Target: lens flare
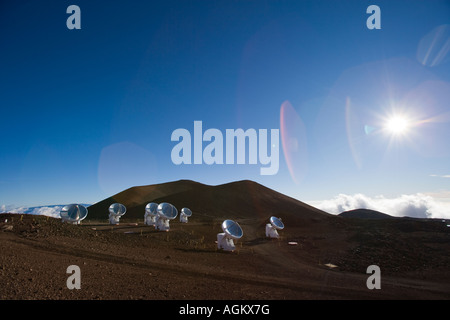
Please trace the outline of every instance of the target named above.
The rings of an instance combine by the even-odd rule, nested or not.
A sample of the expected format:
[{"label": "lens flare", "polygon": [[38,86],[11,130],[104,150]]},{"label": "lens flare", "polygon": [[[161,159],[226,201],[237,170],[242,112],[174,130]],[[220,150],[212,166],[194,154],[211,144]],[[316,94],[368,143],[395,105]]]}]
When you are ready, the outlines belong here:
[{"label": "lens flare", "polygon": [[296,184],[299,184],[306,172],[307,168],[307,147],[306,130],[303,122],[288,100],[281,105],[280,116],[280,122],[282,146],[285,158],[291,177]]},{"label": "lens flare", "polygon": [[419,43],[417,53],[417,58],[419,62],[426,66],[435,67],[447,62],[450,60],[450,24],[442,25],[435,28],[423,37]]},{"label": "lens flare", "polygon": [[125,141],[107,146],[102,149],[98,162],[98,182],[100,187],[105,194],[110,195],[130,187],[149,184],[157,178],[157,162],[156,158],[149,150],[128,141]]},{"label": "lens flare", "polygon": [[450,114],[448,104],[450,100],[450,83],[437,80],[423,82],[417,86],[406,95],[402,101],[402,105],[408,106],[410,110],[407,114],[409,121],[409,125],[408,134],[402,135],[410,141],[410,146],[419,154],[426,157],[439,157],[450,156],[450,148],[448,148],[448,142],[450,138]]}]

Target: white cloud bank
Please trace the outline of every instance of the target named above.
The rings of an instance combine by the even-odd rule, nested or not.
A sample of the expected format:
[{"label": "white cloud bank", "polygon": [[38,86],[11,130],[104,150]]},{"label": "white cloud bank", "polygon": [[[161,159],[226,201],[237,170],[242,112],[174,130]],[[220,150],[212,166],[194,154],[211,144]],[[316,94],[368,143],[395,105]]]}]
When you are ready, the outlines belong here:
[{"label": "white cloud bank", "polygon": [[56,218],[60,218],[60,212],[63,206],[55,205],[56,206],[51,206],[29,207],[17,207],[10,205],[0,205],[0,213],[21,213],[37,215],[43,215],[52,217]]},{"label": "white cloud bank", "polygon": [[446,198],[442,198],[432,197],[430,194],[419,193],[410,195],[402,195],[396,198],[387,198],[383,196],[370,197],[363,194],[356,194],[352,195],[340,194],[331,200],[315,201],[308,202],[309,204],[326,212],[333,214],[338,214],[344,211],[356,209],[369,209],[374,210],[394,216],[401,217],[406,216],[420,218],[435,218],[450,219],[450,201]]},{"label": "white cloud bank", "polygon": [[450,178],[450,175],[449,174],[443,175],[432,174],[429,176],[433,177],[446,178]]}]

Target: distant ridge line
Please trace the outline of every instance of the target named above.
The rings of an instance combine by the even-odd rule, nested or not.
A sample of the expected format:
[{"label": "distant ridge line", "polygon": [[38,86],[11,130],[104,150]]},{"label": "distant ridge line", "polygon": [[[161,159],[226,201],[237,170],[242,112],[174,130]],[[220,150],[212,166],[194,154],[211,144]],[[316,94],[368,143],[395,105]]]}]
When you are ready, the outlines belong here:
[{"label": "distant ridge line", "polygon": [[369,219],[393,219],[397,217],[395,217],[385,213],[380,212],[375,210],[359,208],[361,209],[358,209],[350,210],[342,212],[337,216],[340,216],[344,218],[350,218]]}]

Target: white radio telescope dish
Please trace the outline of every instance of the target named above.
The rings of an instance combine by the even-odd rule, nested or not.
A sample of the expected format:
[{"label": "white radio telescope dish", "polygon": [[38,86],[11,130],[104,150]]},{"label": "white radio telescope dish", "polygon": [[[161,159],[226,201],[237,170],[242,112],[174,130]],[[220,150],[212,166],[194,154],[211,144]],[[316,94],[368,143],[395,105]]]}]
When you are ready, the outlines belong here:
[{"label": "white radio telescope dish", "polygon": [[192,211],[188,208],[182,208],[180,215],[180,222],[185,223],[189,222],[188,221],[188,218],[192,216]]},{"label": "white radio telescope dish", "polygon": [[153,203],[148,203],[145,208],[144,223],[146,225],[150,225],[154,226],[156,222],[158,204],[151,202]]},{"label": "white radio telescope dish", "polygon": [[218,249],[222,249],[226,251],[235,251],[234,239],[240,239],[243,235],[243,231],[241,227],[240,227],[238,223],[232,220],[224,220],[221,226],[224,233],[217,233],[217,243]]},{"label": "white radio telescope dish", "polygon": [[118,203],[114,203],[110,205],[109,210],[109,220],[110,224],[118,224],[120,220],[120,219],[126,212],[126,207],[122,204]]},{"label": "white radio telescope dish", "polygon": [[86,218],[88,212],[87,208],[82,205],[78,204],[72,204],[64,206],[61,210],[60,214],[62,221],[74,224],[80,224],[82,220]]},{"label": "white radio telescope dish", "polygon": [[277,230],[281,230],[284,229],[284,225],[280,218],[278,218],[274,216],[273,216],[269,219],[270,223],[268,224],[266,224],[266,237],[275,238],[279,238],[279,234],[278,234]]},{"label": "white radio telescope dish", "polygon": [[169,203],[165,202],[158,204],[157,211],[157,213],[155,227],[158,230],[167,231],[165,232],[169,231],[170,227],[169,221],[175,219],[178,214],[178,209],[177,211],[176,207]]}]

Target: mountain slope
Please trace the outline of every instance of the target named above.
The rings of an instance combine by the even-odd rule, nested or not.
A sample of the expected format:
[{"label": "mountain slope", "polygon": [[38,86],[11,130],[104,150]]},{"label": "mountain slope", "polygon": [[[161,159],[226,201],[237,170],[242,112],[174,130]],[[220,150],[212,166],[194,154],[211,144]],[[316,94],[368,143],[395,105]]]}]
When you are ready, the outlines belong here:
[{"label": "mountain slope", "polygon": [[215,186],[211,186],[188,180],[180,180],[173,182],[146,186],[132,187],[97,203],[89,207],[88,219],[107,219],[109,206],[115,202],[123,203],[127,208],[127,214],[122,218],[143,218],[146,204],[150,202],[168,202],[174,205],[179,211],[184,207],[190,208],[194,215],[198,215],[204,218],[222,218],[241,219],[258,217],[265,220],[272,215],[281,216],[287,221],[298,219],[322,219],[331,215],[252,181],[247,180],[234,182]]}]

